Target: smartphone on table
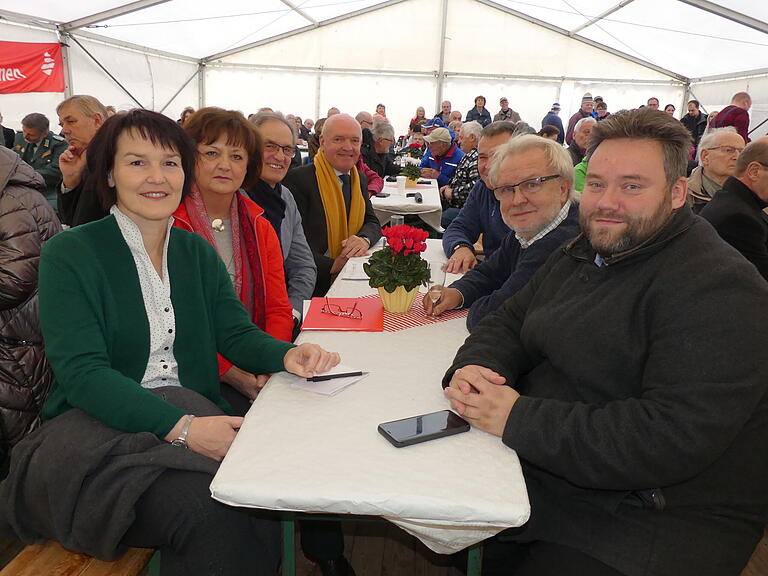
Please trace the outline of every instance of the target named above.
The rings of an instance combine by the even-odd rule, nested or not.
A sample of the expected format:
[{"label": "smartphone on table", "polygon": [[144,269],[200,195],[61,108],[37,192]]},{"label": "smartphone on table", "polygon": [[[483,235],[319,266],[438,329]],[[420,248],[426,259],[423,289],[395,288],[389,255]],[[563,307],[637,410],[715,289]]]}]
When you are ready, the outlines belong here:
[{"label": "smartphone on table", "polygon": [[378,431],[391,443],[397,447],[402,447],[460,433],[469,431],[471,425],[458,415],[450,410],[445,410],[426,414],[419,415],[399,420],[383,423],[378,426]]}]

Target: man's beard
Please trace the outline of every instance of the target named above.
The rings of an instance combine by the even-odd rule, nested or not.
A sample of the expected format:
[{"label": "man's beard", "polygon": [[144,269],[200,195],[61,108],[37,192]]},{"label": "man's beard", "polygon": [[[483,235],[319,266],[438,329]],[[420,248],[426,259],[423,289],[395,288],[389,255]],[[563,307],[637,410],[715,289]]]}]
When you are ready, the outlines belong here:
[{"label": "man's beard", "polygon": [[[580,212],[579,219],[581,228],[591,245],[601,256],[606,257],[623,252],[638,246],[647,240],[663,227],[672,212],[671,203],[671,195],[668,191],[657,209],[650,217],[638,217],[623,215],[608,211],[601,211],[597,210],[588,215]],[[626,226],[621,232],[604,229],[593,231],[594,220],[600,218],[622,220]]]}]

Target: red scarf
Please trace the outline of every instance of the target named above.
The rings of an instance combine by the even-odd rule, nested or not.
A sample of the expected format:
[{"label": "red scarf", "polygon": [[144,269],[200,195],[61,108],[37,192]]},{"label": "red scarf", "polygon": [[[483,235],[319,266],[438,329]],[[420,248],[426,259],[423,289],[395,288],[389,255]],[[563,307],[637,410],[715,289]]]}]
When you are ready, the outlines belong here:
[{"label": "red scarf", "polygon": [[[230,207],[230,222],[235,270],[234,290],[250,315],[254,323],[262,329],[266,331],[265,290],[262,268],[254,225],[250,217],[246,200],[239,190],[234,195]],[[198,188],[194,183],[191,191],[184,201],[191,225],[194,231],[205,238],[218,251],[212,231],[210,219]]]}]

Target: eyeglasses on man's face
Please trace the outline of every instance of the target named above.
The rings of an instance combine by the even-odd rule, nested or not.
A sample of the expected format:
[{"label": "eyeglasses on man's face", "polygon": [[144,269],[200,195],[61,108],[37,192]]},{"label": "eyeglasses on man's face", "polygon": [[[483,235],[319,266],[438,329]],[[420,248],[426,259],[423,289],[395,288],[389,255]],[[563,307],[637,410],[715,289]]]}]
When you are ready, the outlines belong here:
[{"label": "eyeglasses on man's face", "polygon": [[493,192],[496,198],[500,201],[504,198],[514,196],[516,189],[523,192],[526,197],[535,195],[542,189],[545,183],[551,180],[558,179],[562,175],[549,175],[549,176],[530,178],[513,185],[505,185],[494,188]]},{"label": "eyeglasses on man's face", "polygon": [[270,141],[266,141],[264,145],[265,150],[270,152],[275,153],[280,149],[286,157],[293,157],[296,151],[296,147],[288,145],[289,146],[281,146],[278,144]]},{"label": "eyeglasses on man's face", "polygon": [[719,150],[723,151],[727,155],[733,155],[734,153],[739,154],[743,151],[744,148],[739,148],[731,146],[714,146],[716,147],[707,148],[707,150]]}]

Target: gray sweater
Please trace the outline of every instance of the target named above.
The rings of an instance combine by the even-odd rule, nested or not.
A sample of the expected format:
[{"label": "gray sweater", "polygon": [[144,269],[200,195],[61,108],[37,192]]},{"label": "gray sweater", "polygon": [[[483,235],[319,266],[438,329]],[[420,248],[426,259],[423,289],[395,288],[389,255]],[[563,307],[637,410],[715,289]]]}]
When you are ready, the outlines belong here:
[{"label": "gray sweater", "polygon": [[280,236],[284,259],[284,265],[288,294],[294,313],[298,313],[300,318],[303,307],[303,301],[311,299],[317,276],[317,270],[312,253],[309,247],[303,230],[301,217],[294,198],[289,189],[281,184],[281,197],[286,204],[285,215],[281,223]]}]

